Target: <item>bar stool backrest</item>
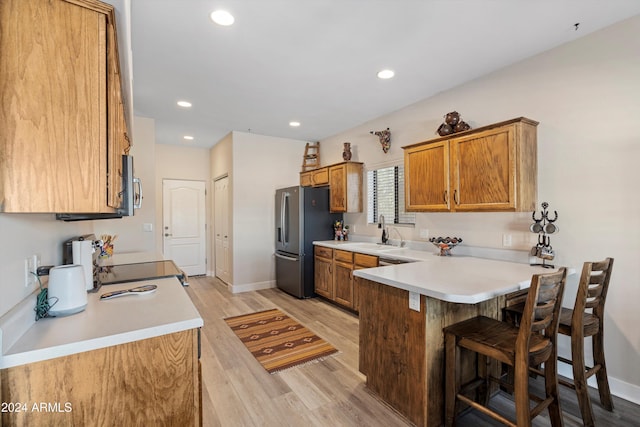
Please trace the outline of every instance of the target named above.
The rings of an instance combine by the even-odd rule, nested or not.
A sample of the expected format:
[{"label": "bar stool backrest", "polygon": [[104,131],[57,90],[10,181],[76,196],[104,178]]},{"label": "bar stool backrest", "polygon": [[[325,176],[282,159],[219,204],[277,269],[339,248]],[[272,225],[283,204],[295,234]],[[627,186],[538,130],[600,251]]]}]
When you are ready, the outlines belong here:
[{"label": "bar stool backrest", "polygon": [[597,262],[588,262],[584,263],[573,313],[574,321],[581,322],[582,316],[586,309],[592,309],[592,314],[598,317],[601,323],[604,315],[604,308],[605,302],[614,262],[612,258],[608,258],[603,261]]},{"label": "bar stool backrest", "polygon": [[566,280],[566,268],[562,267],[556,273],[533,275],[530,289],[527,297],[521,320],[516,346],[523,349],[528,348],[529,337],[533,332],[541,333],[555,344],[559,319],[559,313]]}]

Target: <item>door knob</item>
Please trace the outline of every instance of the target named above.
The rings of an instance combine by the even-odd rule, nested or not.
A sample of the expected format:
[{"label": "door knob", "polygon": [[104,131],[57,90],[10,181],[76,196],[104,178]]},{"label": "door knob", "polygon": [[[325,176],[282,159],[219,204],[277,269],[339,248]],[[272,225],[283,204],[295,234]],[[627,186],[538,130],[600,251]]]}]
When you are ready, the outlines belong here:
[{"label": "door knob", "polygon": [[173,235],[169,233],[165,233],[164,236],[167,237],[171,236]]}]

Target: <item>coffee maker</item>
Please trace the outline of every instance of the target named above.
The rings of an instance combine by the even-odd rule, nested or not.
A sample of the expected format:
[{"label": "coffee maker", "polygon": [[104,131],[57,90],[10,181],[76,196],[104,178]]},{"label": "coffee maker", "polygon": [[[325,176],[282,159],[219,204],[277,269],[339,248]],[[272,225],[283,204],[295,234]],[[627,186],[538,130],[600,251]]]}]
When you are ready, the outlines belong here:
[{"label": "coffee maker", "polygon": [[86,290],[90,292],[99,290],[100,284],[98,278],[98,258],[102,246],[102,242],[96,238],[95,234],[89,234],[69,239],[63,243],[63,265],[74,264],[83,266],[83,276]]}]

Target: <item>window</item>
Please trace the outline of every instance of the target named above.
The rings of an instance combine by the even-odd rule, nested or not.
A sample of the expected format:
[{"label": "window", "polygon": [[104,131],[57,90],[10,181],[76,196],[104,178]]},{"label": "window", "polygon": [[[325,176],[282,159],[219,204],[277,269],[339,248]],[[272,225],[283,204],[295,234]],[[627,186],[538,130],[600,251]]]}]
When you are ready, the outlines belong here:
[{"label": "window", "polygon": [[408,224],[413,225],[415,222],[415,214],[406,212],[405,210],[404,189],[404,166],[400,165],[371,170],[367,172],[367,223],[377,223],[380,215],[383,215],[387,224]]}]

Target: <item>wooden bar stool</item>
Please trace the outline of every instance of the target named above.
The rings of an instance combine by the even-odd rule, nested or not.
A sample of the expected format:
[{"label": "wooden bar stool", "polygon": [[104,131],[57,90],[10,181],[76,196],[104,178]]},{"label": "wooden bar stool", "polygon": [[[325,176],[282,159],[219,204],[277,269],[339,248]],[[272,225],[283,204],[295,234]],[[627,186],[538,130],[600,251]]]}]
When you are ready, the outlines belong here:
[{"label": "wooden bar stool", "polygon": [[[608,380],[604,352],[604,307],[613,266],[614,258],[608,258],[603,261],[584,263],[573,309],[561,308],[558,333],[571,337],[571,359],[558,356],[558,361],[572,365],[573,373],[573,381],[569,380],[559,379],[559,383],[576,391],[582,418],[584,426],[595,426],[591,402],[588,391],[587,379],[596,374],[597,385],[601,403],[608,411],[613,411],[613,405]],[[584,339],[592,336],[593,367],[587,366],[585,361],[584,346]],[[521,303],[506,309],[507,317],[518,318],[524,307]]]},{"label": "wooden bar stool", "polygon": [[[589,262],[584,264],[575,304],[574,309],[563,308],[560,317],[560,323],[558,332],[571,337],[571,360],[559,356],[558,360],[572,365],[574,382],[561,381],[562,384],[575,389],[577,394],[584,425],[593,426],[594,422],[592,409],[586,380],[595,374],[601,403],[608,411],[613,411],[613,406],[607,374],[604,352],[604,311],[606,298],[614,261],[612,257],[600,262]],[[593,368],[586,366],[584,356],[584,341],[585,337],[592,337]],[[591,313],[584,311],[590,309]]]},{"label": "wooden bar stool", "polygon": [[[559,316],[566,278],[566,269],[562,268],[554,273],[534,275],[527,296],[521,321],[519,326],[482,316],[476,317],[444,328],[445,336],[445,422],[447,426],[454,426],[457,401],[461,401],[495,419],[507,425],[515,427],[531,426],[531,419],[548,408],[552,426],[562,426],[562,417],[560,408],[556,367],[557,342],[557,331]],[[514,391],[515,397],[515,422],[488,408],[489,380],[493,380]],[[477,353],[478,359],[476,373],[476,378],[464,385],[461,385],[460,349],[466,349]],[[545,363],[545,397],[541,398],[528,392],[529,367]],[[487,374],[487,357],[513,367],[515,373],[513,385]],[[468,392],[480,388],[480,403],[467,396]],[[534,408],[530,408],[530,399],[538,402]]]}]

